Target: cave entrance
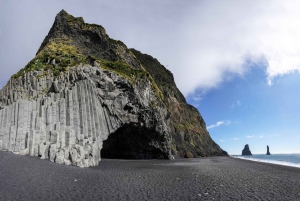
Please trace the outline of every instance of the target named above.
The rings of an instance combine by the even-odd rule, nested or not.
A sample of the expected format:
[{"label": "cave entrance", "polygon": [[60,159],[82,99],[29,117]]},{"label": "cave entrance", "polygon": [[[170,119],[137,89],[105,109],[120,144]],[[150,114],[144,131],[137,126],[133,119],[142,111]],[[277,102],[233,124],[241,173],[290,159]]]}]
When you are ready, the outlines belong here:
[{"label": "cave entrance", "polygon": [[166,154],[162,152],[162,150],[154,145],[157,145],[164,141],[163,137],[153,130],[140,126],[136,124],[130,123],[131,124],[126,124],[121,127],[113,133],[109,135],[107,140],[103,141],[103,147],[101,151],[101,158],[120,159],[160,159],[167,158]]}]

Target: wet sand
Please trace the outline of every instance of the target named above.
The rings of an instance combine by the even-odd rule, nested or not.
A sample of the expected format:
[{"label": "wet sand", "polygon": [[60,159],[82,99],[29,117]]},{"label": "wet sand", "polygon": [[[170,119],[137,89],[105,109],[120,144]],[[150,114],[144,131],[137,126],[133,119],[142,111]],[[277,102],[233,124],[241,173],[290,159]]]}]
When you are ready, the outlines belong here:
[{"label": "wet sand", "polygon": [[47,160],[42,160],[36,157],[14,155],[13,153],[0,151],[0,200],[128,200],[241,200],[300,200],[300,168],[289,167],[277,165],[262,163],[227,157],[218,157],[194,159],[178,159],[173,161],[163,160],[102,160],[98,167],[82,168],[55,164]]}]

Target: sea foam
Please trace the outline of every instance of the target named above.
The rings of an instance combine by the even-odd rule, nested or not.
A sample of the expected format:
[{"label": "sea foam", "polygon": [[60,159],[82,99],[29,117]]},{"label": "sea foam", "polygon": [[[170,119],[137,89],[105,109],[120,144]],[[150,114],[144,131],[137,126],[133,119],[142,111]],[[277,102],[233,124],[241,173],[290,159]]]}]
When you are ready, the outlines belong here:
[{"label": "sea foam", "polygon": [[300,154],[276,154],[269,156],[265,155],[261,155],[243,156],[232,156],[233,158],[237,158],[247,160],[259,162],[268,163],[286,166],[295,167],[300,168]]}]

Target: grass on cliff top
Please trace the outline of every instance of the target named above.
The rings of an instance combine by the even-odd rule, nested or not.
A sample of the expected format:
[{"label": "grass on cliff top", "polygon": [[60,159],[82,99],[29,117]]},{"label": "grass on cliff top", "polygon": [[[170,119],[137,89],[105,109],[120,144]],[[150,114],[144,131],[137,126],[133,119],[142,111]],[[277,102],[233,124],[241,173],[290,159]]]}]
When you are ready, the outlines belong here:
[{"label": "grass on cliff top", "polygon": [[[153,89],[158,97],[162,100],[164,100],[164,96],[151,76],[145,69],[139,70],[134,69],[125,63],[120,61],[110,61],[102,59],[91,57],[87,57],[83,56],[76,46],[72,45],[70,39],[64,38],[66,39],[57,39],[53,40],[48,44],[37,54],[35,58],[30,61],[27,65],[12,77],[16,79],[22,76],[27,72],[34,71],[39,71],[43,70],[47,72],[53,73],[54,77],[60,75],[60,73],[68,70],[68,67],[74,66],[77,64],[85,64],[89,63],[91,58],[99,63],[102,68],[113,71],[123,77],[128,79],[132,84],[138,81],[146,78],[150,80]],[[113,41],[119,43],[121,41]]]},{"label": "grass on cliff top", "polygon": [[52,72],[54,76],[58,76],[61,72],[66,71],[68,66],[73,66],[78,63],[85,63],[87,59],[83,56],[81,54],[75,46],[71,45],[71,41],[67,39],[57,39],[53,40],[46,46],[22,69],[12,77],[16,79],[21,76],[23,76],[25,72],[35,71],[39,71],[43,70]]},{"label": "grass on cliff top", "polygon": [[137,70],[130,67],[130,66],[123,62],[119,61],[111,61],[100,59],[95,60],[100,64],[101,67],[107,70],[111,70],[122,76],[127,78],[132,82],[142,79],[146,77],[149,77],[149,73],[146,72],[141,70]]}]

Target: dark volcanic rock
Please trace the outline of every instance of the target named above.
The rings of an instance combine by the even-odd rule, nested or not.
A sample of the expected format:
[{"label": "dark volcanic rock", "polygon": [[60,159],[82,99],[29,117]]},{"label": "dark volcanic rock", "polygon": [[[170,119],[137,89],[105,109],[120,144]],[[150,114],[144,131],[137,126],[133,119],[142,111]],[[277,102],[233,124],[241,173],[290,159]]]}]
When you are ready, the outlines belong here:
[{"label": "dark volcanic rock", "polygon": [[62,10],[57,15],[54,23],[48,34],[45,38],[40,47],[37,54],[51,41],[58,39],[66,38],[70,40],[71,44],[79,48],[81,52],[84,56],[93,56],[111,61],[122,61],[126,63],[132,67],[136,69],[141,69],[139,62],[130,52],[130,51],[124,43],[110,38],[103,27],[99,25],[85,23],[82,17],[75,18],[71,15],[69,15],[66,11]]},{"label": "dark volcanic rock", "polygon": [[267,144],[267,151],[266,155],[271,155],[269,151],[269,146]]},{"label": "dark volcanic rock", "polygon": [[250,152],[249,146],[247,143],[242,151],[242,155],[252,155],[251,150]]},{"label": "dark volcanic rock", "polygon": [[204,120],[198,110],[194,107],[186,102],[185,98],[176,86],[173,75],[170,71],[160,64],[158,60],[149,55],[140,52],[134,49],[130,49],[132,52],[141,63],[144,68],[149,72],[156,82],[159,88],[162,92],[165,98],[165,105],[169,108],[171,124],[170,125],[172,136],[172,153],[179,156],[184,157],[191,156],[195,157],[214,156],[219,156],[221,155],[228,156],[228,153],[220,148],[211,138],[207,130]]},{"label": "dark volcanic rock", "polygon": [[106,33],[105,29],[98,25],[85,23],[82,18],[76,18],[62,10],[56,17],[53,25],[34,58],[27,65],[11,78],[7,84],[0,92],[0,150],[11,151],[17,154],[36,156],[62,164],[84,167],[97,166],[102,157],[113,158],[150,159],[154,158],[173,159],[175,154],[182,157],[220,156],[227,155],[211,138],[206,129],[205,122],[197,109],[187,103],[184,97],[176,86],[172,73],[152,57],[133,49],[128,49],[124,43],[111,39]]}]

